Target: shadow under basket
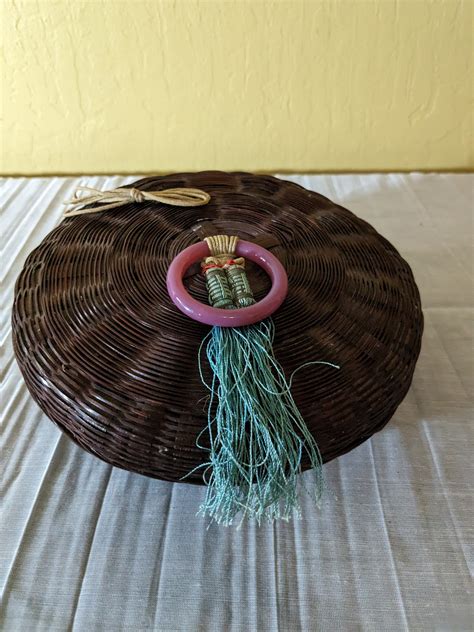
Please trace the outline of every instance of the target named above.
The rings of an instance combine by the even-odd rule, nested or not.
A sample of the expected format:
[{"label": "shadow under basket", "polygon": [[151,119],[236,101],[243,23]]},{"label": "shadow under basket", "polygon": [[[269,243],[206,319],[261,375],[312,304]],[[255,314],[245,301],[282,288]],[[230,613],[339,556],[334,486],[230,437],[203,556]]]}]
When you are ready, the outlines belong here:
[{"label": "shadow under basket", "polygon": [[[420,349],[423,322],[419,293],[409,266],[387,240],[354,214],[317,193],[273,177],[239,173],[205,172],[146,178],[130,185],[146,192],[184,186],[208,191],[212,200],[205,206],[185,208],[153,202],[132,202],[116,209],[67,218],[30,254],[17,281],[13,314],[13,337],[16,356],[28,388],[41,409],[81,447],[113,465],[156,478],[176,481],[207,460],[207,453],[195,444],[207,421],[208,393],[198,373],[198,351],[209,327],[189,319],[172,304],[166,289],[166,274],[172,259],[187,247],[213,234],[235,235],[265,247],[279,259],[288,274],[289,290],[286,300],[273,317],[276,333],[273,350],[287,377],[304,363],[323,361],[340,365],[340,371],[318,363],[302,368],[293,378],[292,394],[308,428],[318,443],[323,461],[329,461],[359,445],[388,422],[409,388]],[[204,278],[198,266],[188,269],[184,283],[193,297],[205,303],[208,299]],[[267,294],[271,283],[263,270],[249,264],[248,276],[257,301]],[[197,470],[185,482],[202,483],[202,470]],[[309,468],[309,461],[303,458],[303,469]]]}]

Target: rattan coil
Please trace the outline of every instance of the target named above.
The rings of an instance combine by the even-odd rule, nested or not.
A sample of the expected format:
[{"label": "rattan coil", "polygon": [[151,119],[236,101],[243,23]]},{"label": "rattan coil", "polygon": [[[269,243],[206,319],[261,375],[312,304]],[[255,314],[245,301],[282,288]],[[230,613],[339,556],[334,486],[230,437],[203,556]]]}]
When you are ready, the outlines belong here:
[{"label": "rattan coil", "polygon": [[[423,325],[420,297],[409,266],[387,240],[354,214],[317,193],[272,177],[241,173],[203,172],[146,178],[132,185],[146,191],[188,186],[202,189],[212,196],[205,207],[183,208],[154,203],[131,203],[118,209],[64,219],[28,257],[16,286],[13,314],[13,338],[17,360],[32,396],[47,415],[80,446],[113,465],[161,479],[177,481],[206,458],[206,452],[196,446],[196,438],[206,424],[206,392],[197,371],[197,350],[208,328],[185,317],[170,303],[164,279],[170,262],[181,250],[211,234],[235,234],[271,249],[287,269],[290,290],[284,305],[274,316],[276,328],[275,353],[288,375],[305,362],[321,360],[341,365],[340,371],[320,365],[304,368],[294,376],[292,392],[308,426],[317,441],[326,462],[358,446],[387,423],[408,390],[420,348]],[[186,281],[189,291],[202,302],[208,300],[204,280],[198,268],[189,270]],[[249,265],[249,277],[257,299],[267,292],[270,284],[262,271]],[[188,482],[202,482],[198,472]]]}]

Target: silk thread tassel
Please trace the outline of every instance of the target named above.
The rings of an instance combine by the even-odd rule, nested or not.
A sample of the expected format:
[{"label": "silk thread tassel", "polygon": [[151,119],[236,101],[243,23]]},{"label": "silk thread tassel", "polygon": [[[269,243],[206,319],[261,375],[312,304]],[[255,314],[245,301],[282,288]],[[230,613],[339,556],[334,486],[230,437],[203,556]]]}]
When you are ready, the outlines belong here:
[{"label": "silk thread tassel", "polygon": [[[301,512],[299,485],[298,481],[303,455],[307,455],[312,469],[313,482],[307,490],[317,504],[321,497],[324,485],[320,452],[300,413],[290,392],[291,382],[287,380],[273,352],[274,324],[270,318],[259,323],[243,327],[213,327],[202,343],[199,354],[199,368],[202,380],[210,392],[207,427],[203,431],[209,434],[209,460],[204,465],[203,477],[207,485],[205,500],[198,513],[210,517],[219,524],[232,525],[238,516],[240,522],[247,518],[253,518],[260,524],[263,520],[288,519]],[[232,309],[248,306],[255,302],[245,271],[244,259],[234,259],[233,255],[237,238],[219,236],[207,240],[212,256],[202,262],[211,305]],[[211,382],[206,384],[202,362],[204,350],[212,373]],[[331,364],[322,361],[308,364]]]}]

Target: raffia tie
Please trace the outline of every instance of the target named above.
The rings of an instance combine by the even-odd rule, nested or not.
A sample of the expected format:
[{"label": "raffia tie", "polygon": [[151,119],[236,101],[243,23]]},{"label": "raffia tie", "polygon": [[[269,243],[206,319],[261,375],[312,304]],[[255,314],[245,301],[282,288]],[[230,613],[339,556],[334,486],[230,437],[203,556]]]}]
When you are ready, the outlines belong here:
[{"label": "raffia tie", "polygon": [[245,265],[245,261],[242,257],[235,259],[234,256],[238,240],[238,236],[218,235],[207,237],[206,236],[205,241],[208,245],[211,256],[206,258],[203,263],[207,266],[215,266],[225,268],[229,265],[228,261],[232,261],[233,265],[239,265],[243,268]]},{"label": "raffia tie", "polygon": [[[207,192],[193,188],[172,188],[159,191],[144,191],[134,188],[120,188],[110,191],[103,191],[85,186],[81,186],[76,189],[73,199],[63,203],[73,207],[85,205],[98,204],[100,205],[92,208],[71,208],[64,213],[64,217],[100,212],[117,208],[130,203],[156,202],[174,206],[193,207],[207,204],[211,198]],[[80,195],[81,192],[89,192],[85,195]]]}]

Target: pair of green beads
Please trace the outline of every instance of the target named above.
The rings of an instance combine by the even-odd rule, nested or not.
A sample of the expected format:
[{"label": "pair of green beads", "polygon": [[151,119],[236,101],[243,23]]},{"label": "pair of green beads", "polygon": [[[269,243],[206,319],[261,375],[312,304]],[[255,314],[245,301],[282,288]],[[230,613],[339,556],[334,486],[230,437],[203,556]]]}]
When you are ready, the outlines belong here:
[{"label": "pair of green beads", "polygon": [[211,306],[223,309],[235,309],[249,306],[256,303],[245,271],[245,262],[243,258],[234,259],[230,258],[214,257],[210,257],[205,260],[203,267],[206,278],[206,283]]}]

